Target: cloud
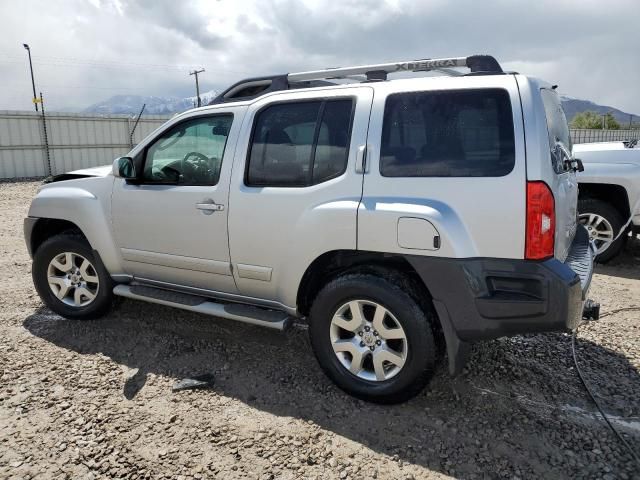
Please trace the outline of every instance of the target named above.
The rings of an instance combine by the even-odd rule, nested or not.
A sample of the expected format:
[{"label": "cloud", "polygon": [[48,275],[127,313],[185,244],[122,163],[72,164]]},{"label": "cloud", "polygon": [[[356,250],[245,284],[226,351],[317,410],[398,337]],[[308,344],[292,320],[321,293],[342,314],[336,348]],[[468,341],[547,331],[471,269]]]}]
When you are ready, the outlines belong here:
[{"label": "cloud", "polygon": [[56,108],[85,106],[116,94],[189,95],[193,89],[193,78],[188,76],[189,68],[204,67],[207,72],[201,76],[202,89],[221,88],[243,77],[353,64],[482,53],[494,54],[505,67],[557,83],[562,92],[640,114],[640,96],[636,93],[640,72],[635,43],[637,22],[631,14],[635,0],[559,0],[517,1],[497,0],[474,1],[344,0],[340,2],[301,0],[257,0],[253,2],[194,0],[105,0],[54,2],[33,0],[25,5],[7,1],[0,4],[0,18],[4,18],[0,49],[0,76],[6,84],[0,91],[0,108],[30,108],[30,87],[22,42],[31,43],[38,83]]},{"label": "cloud", "polygon": [[208,30],[208,18],[198,11],[196,2],[192,0],[170,1],[146,0],[129,0],[121,4],[123,16],[139,19],[146,24],[154,25],[179,34],[186,39],[194,42],[204,49],[210,49],[214,50],[222,45],[223,38]]}]

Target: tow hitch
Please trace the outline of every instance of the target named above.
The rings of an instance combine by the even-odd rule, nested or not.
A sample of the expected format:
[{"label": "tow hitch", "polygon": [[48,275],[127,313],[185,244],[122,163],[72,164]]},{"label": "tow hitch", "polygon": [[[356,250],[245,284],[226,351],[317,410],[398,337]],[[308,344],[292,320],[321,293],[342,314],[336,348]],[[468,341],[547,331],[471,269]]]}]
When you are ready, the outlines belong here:
[{"label": "tow hitch", "polygon": [[582,316],[583,320],[592,321],[597,321],[600,317],[600,304],[588,298],[584,303]]}]

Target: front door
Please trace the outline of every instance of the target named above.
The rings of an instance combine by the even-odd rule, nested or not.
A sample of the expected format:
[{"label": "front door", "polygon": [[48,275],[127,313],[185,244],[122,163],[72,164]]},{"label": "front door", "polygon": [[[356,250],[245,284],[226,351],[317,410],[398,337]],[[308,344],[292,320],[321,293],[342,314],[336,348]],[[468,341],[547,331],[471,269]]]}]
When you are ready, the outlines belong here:
[{"label": "front door", "polygon": [[133,182],[117,178],[114,184],[112,203],[112,219],[115,237],[121,252],[126,271],[136,278],[229,293],[237,292],[232,274],[229,252],[227,224],[229,184],[236,141],[243,111],[241,106],[214,113],[186,118],[170,125],[143,149],[138,180]]}]

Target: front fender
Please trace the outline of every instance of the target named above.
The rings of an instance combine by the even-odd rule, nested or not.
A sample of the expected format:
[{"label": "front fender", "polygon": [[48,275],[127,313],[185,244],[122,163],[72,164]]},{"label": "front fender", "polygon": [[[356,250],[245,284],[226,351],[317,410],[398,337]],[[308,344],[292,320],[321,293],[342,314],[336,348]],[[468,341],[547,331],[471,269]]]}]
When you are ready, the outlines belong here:
[{"label": "front fender", "polygon": [[625,163],[615,163],[592,162],[584,164],[585,170],[577,175],[579,184],[594,184],[615,185],[623,187],[626,191],[630,209],[635,217],[640,216],[640,212],[633,209],[640,207],[640,165]]},{"label": "front fender", "polygon": [[44,185],[38,192],[31,205],[28,215],[33,218],[40,218],[66,220],[76,225],[86,237],[92,248],[98,252],[107,270],[112,274],[118,274],[123,272],[121,257],[115,245],[110,219],[111,215],[111,193],[113,182],[113,177],[92,177]]}]

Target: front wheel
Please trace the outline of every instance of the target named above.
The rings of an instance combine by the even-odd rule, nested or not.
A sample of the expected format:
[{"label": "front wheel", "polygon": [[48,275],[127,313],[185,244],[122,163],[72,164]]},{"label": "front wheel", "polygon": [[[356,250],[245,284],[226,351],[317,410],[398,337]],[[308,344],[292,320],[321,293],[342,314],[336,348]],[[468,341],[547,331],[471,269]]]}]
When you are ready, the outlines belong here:
[{"label": "front wheel", "polygon": [[47,239],[35,252],[32,269],[32,276],[37,291],[46,306],[59,315],[71,319],[94,319],[103,316],[110,310],[113,300],[113,282],[106,270],[95,257],[91,248],[82,236],[74,233],[64,233]]},{"label": "front wheel", "polygon": [[361,399],[378,403],[397,403],[407,400],[421,391],[431,378],[435,364],[436,350],[430,319],[413,297],[395,284],[383,278],[369,274],[349,274],[333,280],[324,287],[315,300],[311,309],[309,330],[312,347],[322,369],[339,387],[348,393]]}]

